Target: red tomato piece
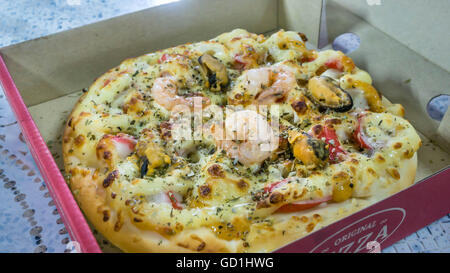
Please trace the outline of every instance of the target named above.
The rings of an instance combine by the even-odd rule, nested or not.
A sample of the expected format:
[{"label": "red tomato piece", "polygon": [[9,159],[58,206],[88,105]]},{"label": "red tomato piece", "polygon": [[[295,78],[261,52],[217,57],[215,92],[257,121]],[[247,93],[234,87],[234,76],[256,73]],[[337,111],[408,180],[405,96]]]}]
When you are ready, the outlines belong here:
[{"label": "red tomato piece", "polygon": [[337,59],[332,59],[328,60],[325,64],[328,68],[333,69],[340,70],[338,71],[343,71],[344,67],[341,61],[342,60],[335,58]]},{"label": "red tomato piece", "polygon": [[159,65],[160,64],[164,62],[169,58],[169,54],[165,53],[165,55],[164,53],[158,61]]},{"label": "red tomato piece", "polygon": [[130,150],[134,150],[135,146],[137,142],[135,139],[130,136],[124,134],[120,134],[113,137],[113,140],[119,143],[126,145]]},{"label": "red tomato piece", "polygon": [[364,116],[363,115],[358,117],[358,124],[356,129],[354,132],[353,136],[361,148],[366,149],[373,149],[373,147],[368,143],[370,143],[367,139],[366,134],[365,136],[364,130],[362,126],[362,120]]},{"label": "red tomato piece", "polygon": [[345,154],[346,152],[342,147],[340,142],[335,131],[332,127],[326,126],[324,126],[323,129],[319,135],[315,136],[320,139],[324,139],[325,143],[327,143],[329,147],[329,157],[330,161],[335,162],[337,162],[339,158],[339,154]]}]

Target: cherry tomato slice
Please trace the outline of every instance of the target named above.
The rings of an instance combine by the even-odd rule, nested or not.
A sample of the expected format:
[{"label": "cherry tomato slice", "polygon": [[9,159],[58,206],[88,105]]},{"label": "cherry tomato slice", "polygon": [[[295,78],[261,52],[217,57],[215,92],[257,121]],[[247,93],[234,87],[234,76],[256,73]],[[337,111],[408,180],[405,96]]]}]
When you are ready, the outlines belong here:
[{"label": "cherry tomato slice", "polygon": [[335,69],[340,71],[342,72],[344,68],[344,67],[340,59],[336,58],[335,59],[331,59],[326,62],[325,65],[326,66],[331,69]]},{"label": "cherry tomato slice", "polygon": [[362,126],[362,120],[364,116],[364,115],[358,117],[358,124],[356,129],[354,132],[353,136],[361,148],[366,149],[372,149],[374,148],[370,145],[364,132],[364,130]]},{"label": "cherry tomato slice", "polygon": [[339,159],[339,154],[345,154],[346,152],[342,147],[340,142],[335,131],[332,127],[326,126],[324,126],[323,129],[319,135],[315,136],[320,139],[324,139],[325,143],[327,143],[329,147],[329,158],[331,162],[337,162]]}]

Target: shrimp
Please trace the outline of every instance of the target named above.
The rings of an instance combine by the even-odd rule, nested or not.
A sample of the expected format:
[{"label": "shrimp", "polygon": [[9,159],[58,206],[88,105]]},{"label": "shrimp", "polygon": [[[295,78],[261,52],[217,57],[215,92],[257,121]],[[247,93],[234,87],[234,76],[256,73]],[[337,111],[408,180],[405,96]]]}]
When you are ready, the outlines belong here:
[{"label": "shrimp", "polygon": [[211,104],[209,98],[199,96],[185,97],[177,95],[177,91],[178,87],[176,81],[173,77],[162,77],[157,79],[156,79],[151,90],[151,94],[156,103],[160,105],[169,111],[171,111],[175,106],[180,105],[185,105],[190,107],[191,109],[194,108],[194,99],[199,98],[203,106]]},{"label": "shrimp", "polygon": [[234,89],[230,92],[229,99],[230,104],[241,104],[248,105],[246,104],[268,105],[282,101],[290,90],[294,89],[297,85],[296,79],[294,73],[286,66],[281,65],[279,66],[265,67],[248,70],[238,81],[238,83]]},{"label": "shrimp", "polygon": [[278,148],[278,140],[275,132],[263,116],[252,110],[244,110],[240,111],[234,112],[232,114],[227,116],[225,120],[225,139],[218,134],[214,135],[219,146],[227,152],[228,156],[236,159],[245,166],[249,166],[255,164],[260,164],[269,157],[271,156],[272,152]]}]

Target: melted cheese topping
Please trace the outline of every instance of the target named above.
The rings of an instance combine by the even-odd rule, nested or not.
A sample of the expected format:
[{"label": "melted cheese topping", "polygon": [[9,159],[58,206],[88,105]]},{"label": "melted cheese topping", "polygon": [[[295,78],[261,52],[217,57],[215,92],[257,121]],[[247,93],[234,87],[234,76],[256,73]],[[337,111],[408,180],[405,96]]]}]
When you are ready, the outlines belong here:
[{"label": "melted cheese topping", "polygon": [[[266,228],[273,224],[273,215],[281,208],[292,203],[301,204],[327,201],[336,202],[351,198],[363,198],[383,193],[385,186],[399,178],[398,165],[405,158],[411,158],[420,146],[420,139],[412,126],[403,118],[390,113],[372,113],[362,91],[352,87],[352,82],[359,81],[371,84],[372,80],[368,73],[353,66],[351,60],[341,52],[329,50],[321,52],[307,50],[300,35],[294,32],[279,31],[267,38],[238,29],[211,40],[167,49],[128,60],[98,79],[81,98],[68,123],[72,130],[64,141],[72,146],[65,156],[66,171],[73,174],[85,170],[95,170],[107,195],[107,205],[133,221],[137,227],[155,231],[166,237],[185,229],[210,228],[220,238],[245,241],[250,225]],[[231,138],[228,146],[221,145],[216,141],[217,129],[229,115],[220,111],[227,104],[251,110],[262,94],[272,99],[270,104],[278,106],[280,129],[277,134],[279,145],[264,154],[258,153],[256,142]],[[174,128],[177,117],[158,102],[151,92],[156,80],[162,77],[174,77],[174,83],[163,87],[163,98],[175,105],[185,104],[189,108],[194,97],[205,103],[200,118],[205,126],[192,128],[205,132],[195,139],[174,137]],[[318,107],[307,88],[309,79],[319,75],[333,78],[353,99],[353,109],[343,113]],[[205,70],[198,59],[204,54],[209,54],[222,64],[228,75],[229,83],[218,91],[209,90],[217,75],[212,71]],[[308,156],[320,158],[315,164],[310,165],[295,156],[292,151],[295,141],[288,143],[288,131],[305,136],[304,145],[310,145],[312,151]],[[264,128],[272,119],[270,110],[268,119],[260,121],[267,137],[276,128]],[[227,126],[237,131],[246,123],[240,122]],[[336,133],[334,138],[320,130],[326,127]],[[241,157],[225,147],[238,147]],[[239,159],[259,156],[257,161]],[[281,77],[283,73],[293,78],[289,81]],[[245,96],[245,104],[238,103]]]}]

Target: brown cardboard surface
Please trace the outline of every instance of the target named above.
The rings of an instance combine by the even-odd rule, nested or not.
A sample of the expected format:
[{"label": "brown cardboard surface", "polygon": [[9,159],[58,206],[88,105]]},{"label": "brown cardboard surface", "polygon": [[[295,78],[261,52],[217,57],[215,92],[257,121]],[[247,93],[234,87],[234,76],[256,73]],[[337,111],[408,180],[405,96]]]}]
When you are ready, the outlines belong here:
[{"label": "brown cardboard surface", "polygon": [[322,0],[305,1],[291,0],[279,0],[278,3],[278,28],[282,28],[288,30],[297,30],[305,34],[313,45],[317,45],[319,41],[320,17],[322,9]]},{"label": "brown cardboard surface", "polygon": [[[259,0],[257,6],[253,0],[236,1],[204,0],[186,0],[181,2],[149,9],[39,39],[0,49],[0,53],[4,56],[10,71],[35,121],[54,156],[58,165],[62,170],[61,139],[64,122],[80,95],[81,89],[90,85],[95,78],[118,64],[124,59],[187,42],[209,39],[221,33],[240,27],[256,33],[267,33],[282,28],[306,33],[312,43],[317,43],[320,24],[321,0],[278,0]],[[327,8],[327,24],[330,41],[343,32],[353,32],[359,35],[362,41],[361,47],[350,55],[358,66],[368,71],[374,79],[374,84],[387,98],[396,103],[400,103],[406,108],[406,116],[421,133],[423,145],[418,154],[419,164],[416,179],[418,181],[450,165],[450,150],[446,143],[449,139],[450,111],[444,119],[448,121],[440,124],[427,116],[426,105],[429,99],[444,92],[450,85],[449,71],[429,61],[430,57],[424,57],[336,3],[329,1]]]},{"label": "brown cardboard surface", "polygon": [[[449,11],[448,0],[378,0],[381,5],[376,5],[374,0],[328,0],[339,4],[402,43],[434,63],[449,71],[450,69],[450,54],[447,53],[450,46],[450,39],[448,34],[449,20]],[[368,5],[369,2],[374,5]],[[448,94],[450,90],[446,90]]]}]

